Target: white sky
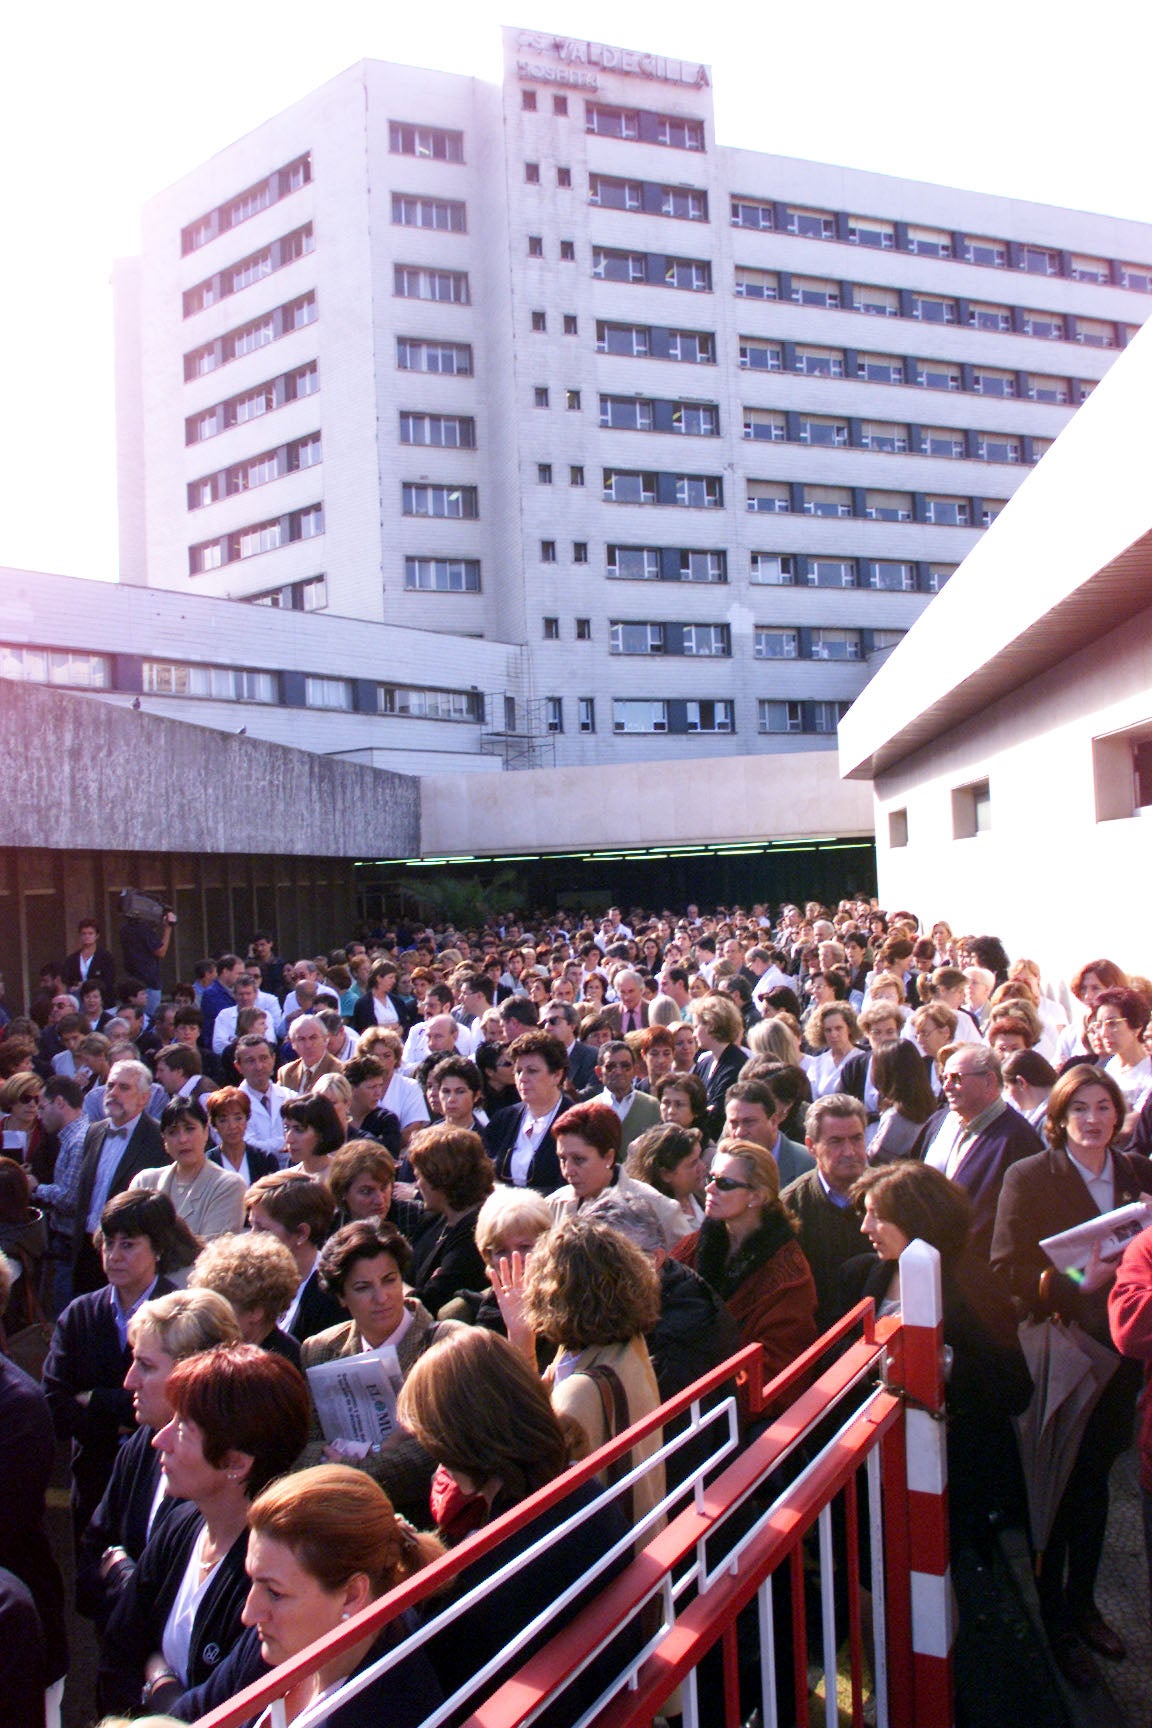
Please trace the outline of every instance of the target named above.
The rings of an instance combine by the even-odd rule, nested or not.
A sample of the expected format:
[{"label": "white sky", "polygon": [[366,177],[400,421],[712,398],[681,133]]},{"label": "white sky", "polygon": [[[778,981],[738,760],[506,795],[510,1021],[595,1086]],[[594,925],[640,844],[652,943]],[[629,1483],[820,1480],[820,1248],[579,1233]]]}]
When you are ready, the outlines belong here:
[{"label": "white sky", "polygon": [[500,79],[502,22],[705,61],[713,67],[718,142],[1149,221],[1146,14],[1130,0],[1101,0],[1079,13],[1012,0],[969,0],[957,10],[922,3],[882,8],[844,0],[771,8],[687,6],[679,0],[528,1],[442,0],[425,11],[361,0],[111,0],[104,6],[62,0],[6,10],[0,81],[6,245],[0,277],[0,328],[7,334],[0,439],[0,564],[114,579],[117,553],[110,269],[114,259],[139,249],[139,209],[148,198],[226,144],[362,57],[370,57]]}]

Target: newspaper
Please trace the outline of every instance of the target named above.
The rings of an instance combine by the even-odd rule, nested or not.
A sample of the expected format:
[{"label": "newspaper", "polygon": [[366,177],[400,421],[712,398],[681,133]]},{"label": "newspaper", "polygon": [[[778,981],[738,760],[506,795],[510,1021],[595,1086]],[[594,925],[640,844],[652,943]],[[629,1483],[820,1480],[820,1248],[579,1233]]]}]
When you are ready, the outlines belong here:
[{"label": "newspaper", "polygon": [[396,1401],[403,1379],[396,1351],[391,1345],[378,1352],[370,1351],[350,1357],[341,1357],[307,1369],[307,1376],[325,1440],[330,1443],[348,1443],[360,1457],[381,1444],[396,1428]]},{"label": "newspaper", "polygon": [[1152,1223],[1152,1206],[1141,1201],[1124,1205],[1068,1230],[1041,1240],[1039,1245],[1058,1269],[1063,1272],[1083,1271],[1098,1243],[1102,1261],[1111,1262],[1118,1261],[1128,1242]]}]

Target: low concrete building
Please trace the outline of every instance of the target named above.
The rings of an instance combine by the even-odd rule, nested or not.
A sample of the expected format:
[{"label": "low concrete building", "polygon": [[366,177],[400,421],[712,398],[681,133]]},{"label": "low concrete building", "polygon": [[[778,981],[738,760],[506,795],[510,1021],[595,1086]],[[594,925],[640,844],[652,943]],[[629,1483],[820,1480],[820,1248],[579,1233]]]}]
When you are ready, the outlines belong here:
[{"label": "low concrete building", "polygon": [[958,930],[995,932],[1014,954],[1028,953],[1065,977],[1092,956],[1107,955],[1132,972],[1152,973],[1152,934],[1136,898],[1150,854],[1152,803],[1152,434],[1147,416],[1152,380],[1152,332],[1145,330],[1131,345],[940,595],[858,699],[839,729],[842,773],[873,782],[880,896],[885,905],[909,905],[926,918],[947,917]]}]

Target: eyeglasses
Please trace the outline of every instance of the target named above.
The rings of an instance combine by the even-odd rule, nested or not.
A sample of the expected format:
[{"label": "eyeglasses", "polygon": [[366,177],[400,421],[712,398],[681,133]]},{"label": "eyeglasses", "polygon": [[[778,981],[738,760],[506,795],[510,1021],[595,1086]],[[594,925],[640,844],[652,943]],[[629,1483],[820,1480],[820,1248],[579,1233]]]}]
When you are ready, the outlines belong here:
[{"label": "eyeglasses", "polygon": [[724,1176],[710,1176],[705,1186],[714,1188],[718,1191],[724,1193],[742,1189],[751,1189],[753,1184]]}]

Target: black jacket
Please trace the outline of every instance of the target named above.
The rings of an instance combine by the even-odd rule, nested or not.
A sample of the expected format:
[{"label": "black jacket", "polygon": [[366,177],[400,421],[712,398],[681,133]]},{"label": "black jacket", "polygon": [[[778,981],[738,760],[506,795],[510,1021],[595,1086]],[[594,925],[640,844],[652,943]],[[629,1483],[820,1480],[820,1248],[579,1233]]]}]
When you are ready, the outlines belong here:
[{"label": "black jacket", "polygon": [[737,1080],[748,1058],[738,1045],[729,1045],[717,1056],[703,1054],[698,1059],[694,1070],[706,1087],[706,1119],[709,1137],[718,1141],[723,1135],[725,1124],[725,1103],[728,1090]]},{"label": "black jacket", "polygon": [[[280,1159],[273,1153],[248,1145],[245,1150],[252,1184],[264,1176],[278,1171],[284,1167]],[[217,1146],[209,1148],[208,1159],[221,1168],[232,1170],[231,1164],[225,1164],[220,1148]]]},{"label": "black jacket", "polygon": [[[403,1038],[418,1019],[418,1006],[414,998],[389,993],[387,998],[397,1016],[396,1029]],[[355,1031],[361,1033],[377,1025],[374,994],[367,993],[358,998],[353,1009],[352,1024]]]},{"label": "black jacket", "polygon": [[44,1524],[46,1493],[55,1463],[55,1439],[45,1395],[32,1379],[5,1356],[0,1355],[0,1567],[12,1574],[30,1591],[44,1635],[45,1684],[54,1683],[67,1669],[63,1580],[49,1544]]},{"label": "black jacket", "polygon": [[443,1219],[430,1217],[427,1226],[415,1239],[413,1258],[404,1282],[433,1316],[461,1290],[482,1287],[486,1279],[486,1267],[475,1241],[475,1230],[479,1209],[478,1205],[450,1227]]},{"label": "black jacket", "polygon": [[293,1320],[287,1329],[290,1335],[300,1343],[320,1332],[348,1321],[348,1312],[336,1297],[326,1292],[320,1285],[318,1269],[314,1266],[303,1292]]},{"label": "black jacket", "polygon": [[[144,1169],[158,1167],[170,1162],[157,1121],[145,1113],[141,1115],[116,1167],[105,1198],[109,1199],[127,1190],[133,1177]],[[85,1136],[77,1193],[73,1245],[73,1261],[78,1258],[87,1235],[87,1217],[105,1137],[112,1124],[105,1118],[93,1124]]]},{"label": "black jacket", "polygon": [[[93,1620],[100,1630],[105,1625],[117,1596],[126,1587],[149,1538],[148,1523],[160,1474],[159,1455],[152,1444],[154,1430],[144,1425],[119,1448],[109,1484],[86,1529],[77,1554],[76,1579],[76,1611]],[[106,1547],[121,1547],[128,1558],[119,1563],[107,1580],[100,1577],[100,1564]],[[164,1493],[158,1502],[153,1534],[181,1502]]]},{"label": "black jacket", "polygon": [[[497,1182],[511,1184],[512,1154],[527,1107],[522,1103],[497,1111],[491,1117],[484,1137],[487,1151],[496,1168]],[[526,1185],[547,1195],[564,1185],[551,1124],[536,1149],[529,1168]],[[555,1121],[564,1111],[567,1103],[562,1097]]]}]

